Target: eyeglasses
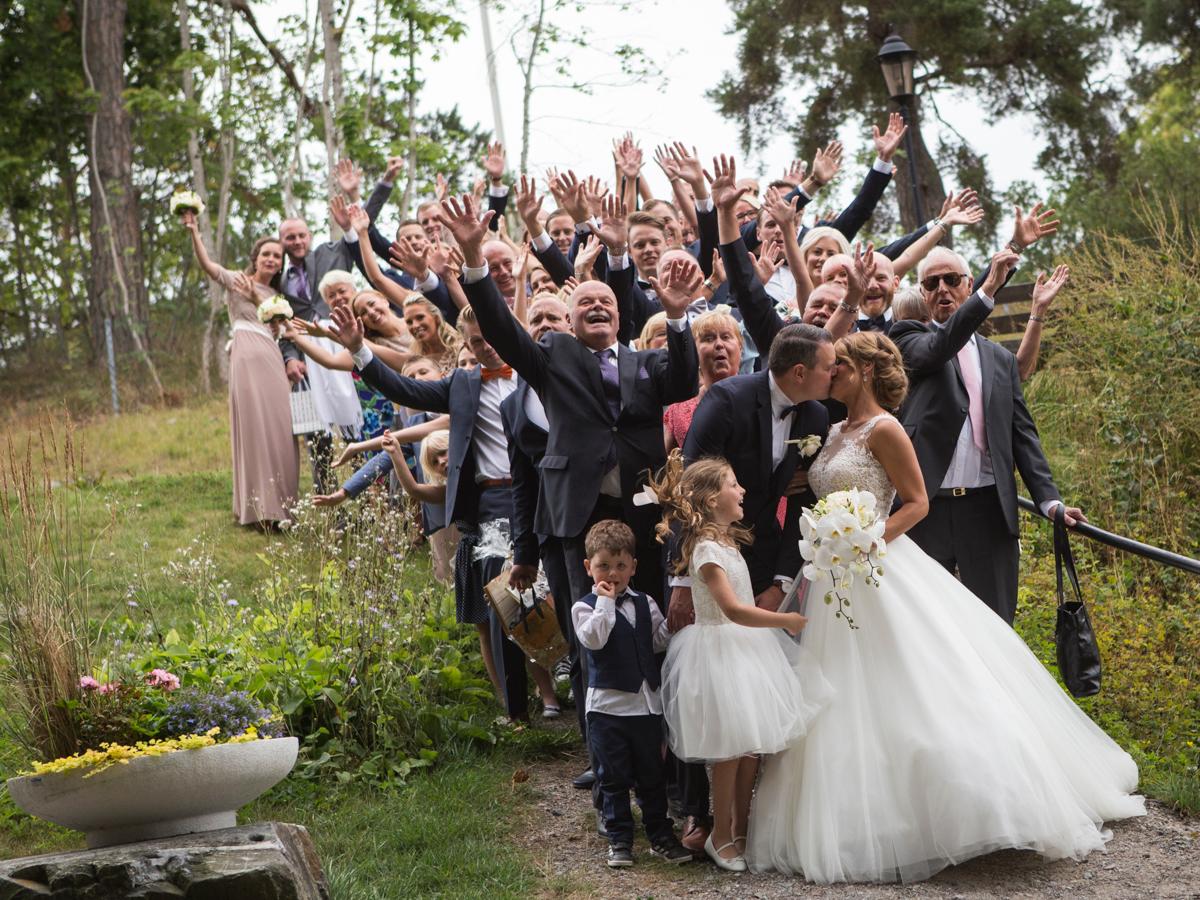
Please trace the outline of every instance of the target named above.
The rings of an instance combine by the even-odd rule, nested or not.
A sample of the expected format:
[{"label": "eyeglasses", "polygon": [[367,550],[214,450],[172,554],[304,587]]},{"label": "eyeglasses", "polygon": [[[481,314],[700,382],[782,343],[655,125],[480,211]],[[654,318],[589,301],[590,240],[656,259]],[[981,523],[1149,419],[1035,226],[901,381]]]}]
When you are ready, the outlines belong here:
[{"label": "eyeglasses", "polygon": [[947,273],[939,275],[932,275],[925,278],[921,281],[921,285],[924,290],[928,292],[932,292],[936,290],[940,282],[944,282],[946,286],[952,289],[957,287],[966,276],[960,273]]}]

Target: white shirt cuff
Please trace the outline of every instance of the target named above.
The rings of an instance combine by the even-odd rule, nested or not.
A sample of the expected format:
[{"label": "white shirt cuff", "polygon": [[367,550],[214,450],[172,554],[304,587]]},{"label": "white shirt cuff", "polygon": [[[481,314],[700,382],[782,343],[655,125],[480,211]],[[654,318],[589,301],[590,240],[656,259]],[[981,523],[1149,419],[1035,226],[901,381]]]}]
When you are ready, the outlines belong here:
[{"label": "white shirt cuff", "polygon": [[379,185],[387,188],[392,189],[395,183],[385,178],[380,178]]},{"label": "white shirt cuff", "polygon": [[776,575],[773,579],[773,583],[779,583],[785,594],[791,591],[794,579],[788,576],[780,575]]},{"label": "white shirt cuff", "polygon": [[577,233],[584,234],[591,232],[594,228],[598,230],[601,224],[599,220],[593,216],[584,221],[575,224],[575,229]]},{"label": "white shirt cuff", "polygon": [[352,228],[345,231],[343,235],[344,239],[347,243],[357,243],[359,239],[357,231]]},{"label": "white shirt cuff", "polygon": [[714,203],[711,197],[695,198],[695,205],[697,212],[704,213],[711,212],[714,208]]},{"label": "white shirt cuff", "polygon": [[993,309],[995,304],[995,299],[985,293],[982,288],[977,291],[978,296],[983,300],[985,304],[989,309]]},{"label": "white shirt cuff", "polygon": [[688,320],[686,314],[678,318],[674,318],[668,317],[666,320],[668,327],[679,332],[684,331],[688,326]]},{"label": "white shirt cuff", "polygon": [[536,252],[545,252],[549,247],[552,241],[548,234],[544,231],[531,239],[531,245]]},{"label": "white shirt cuff", "polygon": [[806,201],[810,201],[814,198],[803,189],[803,187],[798,185],[796,189],[799,195],[803,197]]},{"label": "white shirt cuff", "polygon": [[[616,602],[614,598],[596,594],[597,600],[594,608],[596,613],[615,612]],[[595,593],[595,585],[593,585],[593,593]]]},{"label": "white shirt cuff", "polygon": [[362,370],[370,363],[373,358],[373,352],[365,342],[358,350],[352,354],[353,361],[357,369]]},{"label": "white shirt cuff", "polygon": [[872,167],[874,171],[889,175],[893,173],[894,167],[891,162],[885,161],[877,157]]},{"label": "white shirt cuff", "polygon": [[608,266],[610,270],[623,270],[629,266],[629,257],[627,252],[618,257],[614,257],[610,251],[607,255],[608,259]]},{"label": "white shirt cuff", "polygon": [[489,186],[488,193],[490,197],[502,198],[507,196],[509,192],[509,186],[503,184],[497,185],[493,184]]},{"label": "white shirt cuff", "polygon": [[1053,518],[1052,513],[1055,507],[1059,505],[1061,501],[1053,499],[1052,500],[1044,501],[1040,506],[1042,513],[1048,518]]},{"label": "white shirt cuff", "polygon": [[691,589],[692,585],[692,580],[690,576],[684,575],[673,575],[669,577],[668,582],[669,587],[673,588],[678,587]]},{"label": "white shirt cuff", "polygon": [[431,270],[428,274],[426,278],[419,282],[414,282],[414,286],[417,291],[427,294],[437,288],[439,284],[439,278],[437,274]]},{"label": "white shirt cuff", "polygon": [[485,260],[483,265],[479,267],[474,267],[463,264],[462,270],[463,280],[465,284],[472,284],[483,280],[489,273],[489,267]]}]

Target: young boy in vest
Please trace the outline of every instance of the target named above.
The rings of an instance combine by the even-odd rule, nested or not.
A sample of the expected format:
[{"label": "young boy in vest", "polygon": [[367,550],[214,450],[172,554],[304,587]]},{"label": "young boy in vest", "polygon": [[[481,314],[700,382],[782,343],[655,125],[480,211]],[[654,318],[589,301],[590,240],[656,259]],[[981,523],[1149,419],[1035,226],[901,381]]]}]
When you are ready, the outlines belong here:
[{"label": "young boy in vest", "polygon": [[593,592],[578,600],[571,609],[577,639],[587,658],[588,685],[586,699],[587,733],[600,791],[605,824],[610,843],[607,859],[608,867],[631,867],[634,824],[629,796],[629,789],[634,788],[653,855],[677,864],[691,861],[691,853],[678,842],[668,815],[663,759],[663,725],[658,654],[664,650],[670,637],[665,620],[653,599],[628,587],[636,567],[634,534],[626,523],[603,519],[589,530],[585,539],[585,567],[594,584]]}]

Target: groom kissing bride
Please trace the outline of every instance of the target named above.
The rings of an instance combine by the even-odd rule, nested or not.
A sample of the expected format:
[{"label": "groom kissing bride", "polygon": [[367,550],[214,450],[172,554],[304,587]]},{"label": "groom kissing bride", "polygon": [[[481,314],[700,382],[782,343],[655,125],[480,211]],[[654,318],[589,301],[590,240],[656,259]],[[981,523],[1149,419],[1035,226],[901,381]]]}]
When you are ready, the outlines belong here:
[{"label": "groom kissing bride", "polygon": [[[988,342],[974,335],[1023,250],[1048,227],[1034,213],[1019,217],[1013,243],[996,255],[979,288],[968,299],[970,276],[960,261],[932,255],[922,270],[924,295],[934,320],[929,326],[901,323],[896,343],[875,332],[848,334],[874,266],[871,250],[856,255],[845,299],[825,329],[783,324],[755,276],[732,213],[738,197],[732,166],[719,162],[712,188],[727,279],[753,340],[770,351],[767,370],[712,384],[698,406],[682,452],[687,461],[722,456],[744,490],[742,524],[753,527],[754,542],[742,547],[757,605],[775,610],[800,569],[799,510],[832,493],[856,488],[872,492],[886,515],[887,569],[877,587],[857,582],[849,590],[856,627],[852,631],[828,604],[807,601],[800,649],[810,673],[817,667],[833,694],[800,741],[764,760],[750,820],[744,861],[752,869],[798,873],[815,882],[916,880],[980,854],[1003,848],[1034,849],[1048,858],[1083,857],[1110,838],[1104,822],[1144,814],[1134,761],[1075,705],[1005,621],[955,578],[975,562],[959,547],[972,538],[997,544],[1008,572],[1011,530],[1004,521],[990,528],[973,518],[985,500],[1001,511],[1016,466],[1045,510],[1059,503],[1016,379],[1001,370]],[[708,786],[703,764],[681,766],[689,850],[707,838]],[[906,533],[930,514],[931,498],[959,557],[930,548],[930,556]],[[674,584],[668,616],[672,631],[687,626],[693,615],[689,583]],[[912,387],[918,401],[914,421],[895,419]],[[921,432],[935,407],[950,438]],[[834,588],[827,575],[818,575],[806,597],[821,598]],[[826,403],[831,395],[847,412],[832,427]],[[969,510],[942,501],[976,499]]]}]

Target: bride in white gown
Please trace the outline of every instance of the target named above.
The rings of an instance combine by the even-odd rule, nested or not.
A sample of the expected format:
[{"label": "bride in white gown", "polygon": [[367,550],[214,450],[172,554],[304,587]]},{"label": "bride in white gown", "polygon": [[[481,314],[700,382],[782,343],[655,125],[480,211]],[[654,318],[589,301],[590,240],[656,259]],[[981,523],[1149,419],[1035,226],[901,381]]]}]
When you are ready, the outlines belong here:
[{"label": "bride in white gown", "polygon": [[896,409],[907,385],[896,346],[878,334],[861,332],[840,340],[832,396],[848,405],[848,420],[833,427],[808,476],[817,497],[853,487],[872,491],[885,511],[898,492],[904,503],[887,521],[885,573],[878,588],[855,583],[850,610],[858,629],[851,630],[822,599],[831,586],[827,577],[809,586],[802,640],[836,693],[801,743],[765,760],[755,798],[746,856],[751,869],[803,874],[811,882],[919,880],[951,864],[1001,848],[1030,848],[1050,859],[1084,856],[1109,840],[1104,822],[1144,814],[1144,799],[1133,795],[1138,776],[1134,761],[1075,705],[1012,629],[903,533],[926,514],[927,500],[916,457],[902,426],[878,402]]}]

